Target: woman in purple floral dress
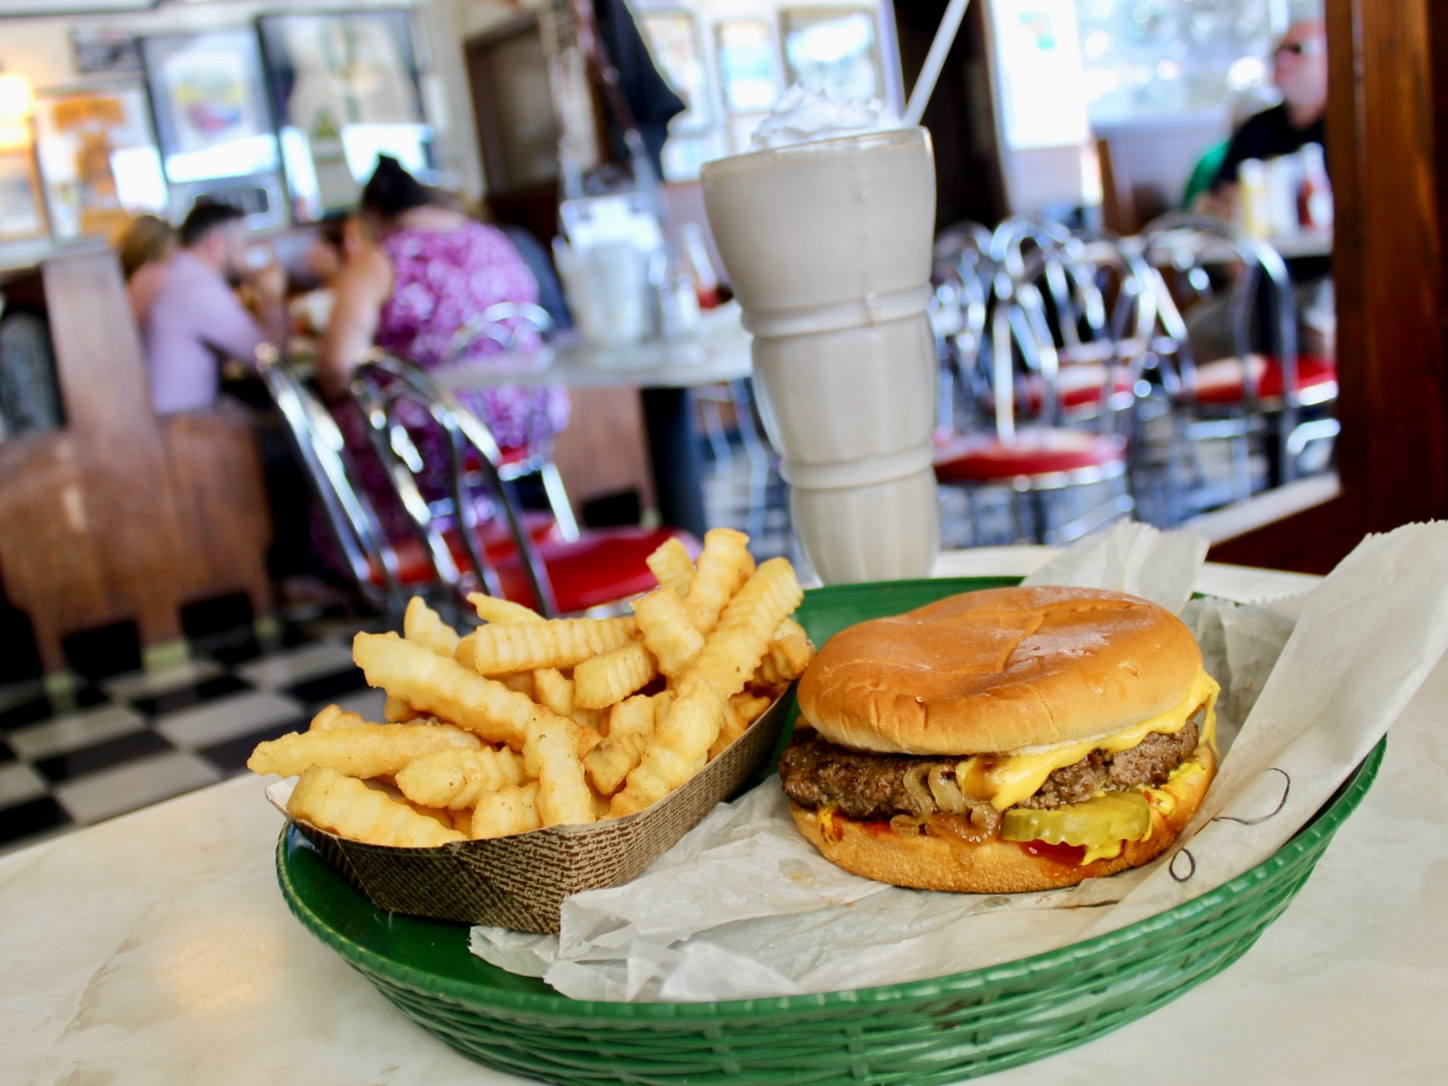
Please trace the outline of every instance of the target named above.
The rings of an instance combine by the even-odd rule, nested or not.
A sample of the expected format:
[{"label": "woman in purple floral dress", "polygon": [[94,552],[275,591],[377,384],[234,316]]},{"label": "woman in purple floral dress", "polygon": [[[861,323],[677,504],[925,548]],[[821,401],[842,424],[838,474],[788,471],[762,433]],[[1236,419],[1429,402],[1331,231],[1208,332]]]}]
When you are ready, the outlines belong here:
[{"label": "woman in purple floral dress", "polygon": [[[502,232],[434,202],[428,191],[391,158],[383,156],[362,193],[358,216],[368,238],[354,239],[334,285],[335,303],[321,346],[316,375],[359,470],[362,485],[391,539],[406,539],[412,532],[411,522],[396,499],[370,443],[363,418],[346,393],[352,369],[375,345],[427,369],[448,361],[454,337],[470,318],[499,302],[535,303],[538,285],[514,246]],[[531,447],[548,442],[568,423],[568,400],[563,388],[513,386],[462,393],[462,399],[489,427],[501,448]],[[447,456],[440,433],[420,411],[418,418],[406,420],[428,469],[420,483],[429,498],[445,493]],[[497,341],[480,336],[457,357],[477,360],[502,349]]]}]

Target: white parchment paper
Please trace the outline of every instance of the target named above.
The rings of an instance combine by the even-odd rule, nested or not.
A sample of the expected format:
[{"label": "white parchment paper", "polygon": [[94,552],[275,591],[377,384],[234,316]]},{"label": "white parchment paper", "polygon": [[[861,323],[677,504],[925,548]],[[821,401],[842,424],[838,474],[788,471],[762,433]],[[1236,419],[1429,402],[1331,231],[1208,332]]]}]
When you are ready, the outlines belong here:
[{"label": "white parchment paper", "polygon": [[824,860],[798,835],[776,779],[715,811],[637,879],[622,887],[579,894],[564,903],[560,936],[537,936],[478,926],[472,930],[472,951],[506,969],[539,977],[569,997],[608,1000],[718,1000],[864,987],[947,975],[1040,953],[1128,924],[1201,894],[1268,858],[1317,811],[1383,735],[1448,646],[1448,523],[1413,525],[1364,541],[1328,578],[1304,596],[1247,606],[1187,598],[1207,547],[1197,537],[1126,523],[1075,546],[1030,578],[1030,582],[1106,587],[1140,594],[1180,611],[1202,644],[1208,670],[1223,684],[1219,732],[1226,755],[1198,818],[1164,857],[1144,868],[1042,894],[963,895],[904,890],[850,875]]}]

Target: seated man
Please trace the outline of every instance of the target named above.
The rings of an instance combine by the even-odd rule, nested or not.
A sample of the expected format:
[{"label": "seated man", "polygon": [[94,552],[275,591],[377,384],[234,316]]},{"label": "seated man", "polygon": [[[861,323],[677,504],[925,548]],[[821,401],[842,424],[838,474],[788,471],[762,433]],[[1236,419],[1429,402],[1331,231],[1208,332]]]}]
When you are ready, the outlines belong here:
[{"label": "seated man", "polygon": [[[145,315],[142,329],[153,407],[158,415],[213,407],[221,388],[221,366],[229,357],[250,365],[256,348],[261,342],[284,343],[287,330],[284,271],[274,260],[257,270],[246,266],[247,237],[242,212],[226,204],[199,202],[180,226],[180,247],[171,258]],[[255,299],[259,317],[246,308],[231,287],[232,280],[247,285]]]},{"label": "seated man", "polygon": [[[1231,220],[1237,210],[1239,166],[1248,159],[1265,160],[1295,153],[1310,142],[1325,146],[1324,118],[1327,104],[1327,65],[1325,32],[1322,22],[1298,21],[1288,28],[1273,53],[1273,81],[1283,95],[1282,103],[1249,117],[1233,134],[1210,190],[1198,197],[1195,209]],[[1333,300],[1329,257],[1306,257],[1287,261],[1293,282],[1299,329],[1299,350],[1313,354],[1332,354],[1331,336],[1323,333],[1330,326]],[[1194,357],[1201,362],[1235,353],[1230,326],[1229,296],[1225,293],[1192,310],[1186,317]],[[1267,349],[1260,332],[1254,332],[1254,349]]]}]

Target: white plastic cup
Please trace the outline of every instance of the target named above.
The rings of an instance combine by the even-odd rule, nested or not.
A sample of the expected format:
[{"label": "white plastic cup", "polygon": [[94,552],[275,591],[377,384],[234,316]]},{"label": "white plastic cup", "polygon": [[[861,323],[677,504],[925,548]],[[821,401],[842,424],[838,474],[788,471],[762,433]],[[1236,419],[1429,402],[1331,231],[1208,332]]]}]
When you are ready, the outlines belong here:
[{"label": "white plastic cup", "polygon": [[796,532],[813,570],[828,584],[929,576],[939,549],[938,494],[931,461],[939,360],[928,320],[935,206],[934,170],[928,133],[918,127],[807,142],[715,160],[702,167],[703,191],[712,233],[753,341],[754,377],[766,430],[781,457]]}]

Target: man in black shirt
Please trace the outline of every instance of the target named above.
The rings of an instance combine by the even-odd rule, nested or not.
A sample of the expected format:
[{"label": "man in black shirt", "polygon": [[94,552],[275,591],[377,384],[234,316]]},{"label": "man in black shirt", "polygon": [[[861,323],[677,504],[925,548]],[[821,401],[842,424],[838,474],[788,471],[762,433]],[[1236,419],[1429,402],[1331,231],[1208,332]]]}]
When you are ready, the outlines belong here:
[{"label": "man in black shirt", "polygon": [[[1239,194],[1238,175],[1241,163],[1250,159],[1262,161],[1295,153],[1310,142],[1325,146],[1324,118],[1327,104],[1327,65],[1325,31],[1321,21],[1300,21],[1289,26],[1273,53],[1273,81],[1284,97],[1280,104],[1249,117],[1233,135],[1211,190],[1198,201],[1198,210],[1232,220]],[[1310,353],[1330,350],[1330,342],[1323,337],[1324,312],[1329,327],[1332,301],[1329,258],[1308,256],[1287,262],[1294,283],[1299,323],[1299,349]],[[1200,362],[1235,353],[1229,325],[1226,294],[1194,309],[1187,318],[1194,355]]]}]

